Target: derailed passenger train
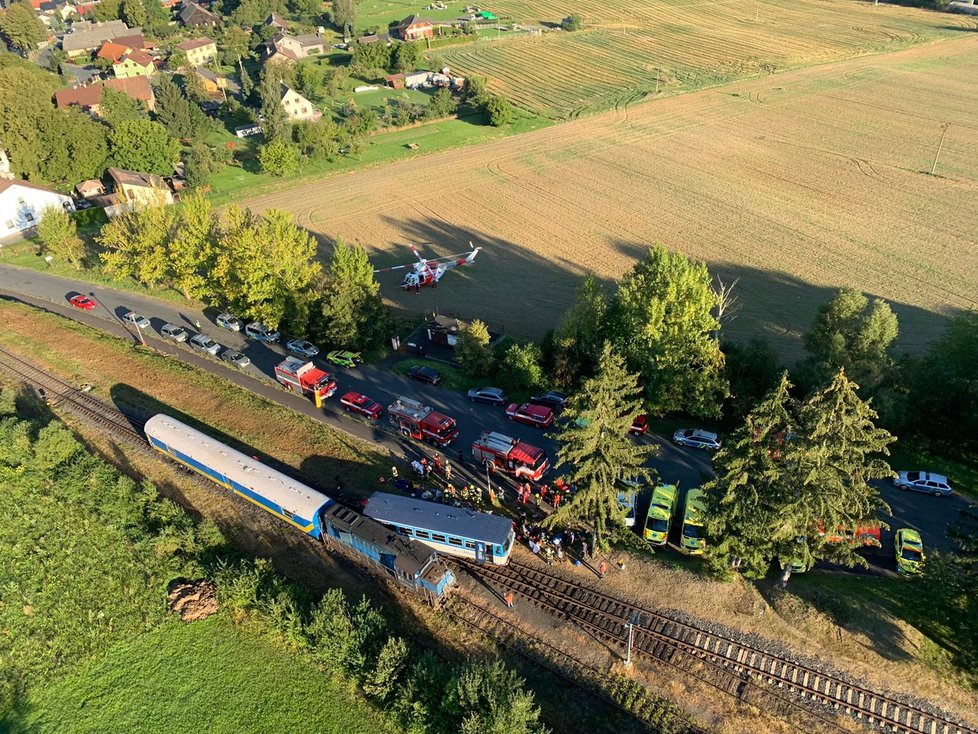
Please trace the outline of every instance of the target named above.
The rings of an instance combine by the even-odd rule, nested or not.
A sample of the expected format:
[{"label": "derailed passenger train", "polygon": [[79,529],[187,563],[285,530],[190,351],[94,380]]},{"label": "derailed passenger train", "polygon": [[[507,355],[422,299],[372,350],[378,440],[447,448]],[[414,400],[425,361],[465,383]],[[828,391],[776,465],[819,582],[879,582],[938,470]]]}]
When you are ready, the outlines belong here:
[{"label": "derailed passenger train", "polygon": [[395,531],[338,503],[313,489],[216,440],[170,416],[159,414],[147,420],[144,430],[151,446],[171,459],[221,485],[277,517],[291,524],[317,540],[337,542],[359,556],[377,565],[402,585],[433,600],[441,599],[455,582],[454,574],[432,549],[404,538]]}]

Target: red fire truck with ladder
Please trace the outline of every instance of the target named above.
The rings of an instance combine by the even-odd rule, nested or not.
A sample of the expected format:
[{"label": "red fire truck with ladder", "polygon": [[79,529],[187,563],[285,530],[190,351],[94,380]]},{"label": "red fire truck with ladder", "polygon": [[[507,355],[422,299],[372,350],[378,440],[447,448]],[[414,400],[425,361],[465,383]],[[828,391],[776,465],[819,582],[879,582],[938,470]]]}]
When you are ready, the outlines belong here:
[{"label": "red fire truck with ladder", "polygon": [[332,375],[318,368],[310,361],[306,361],[293,357],[289,357],[275,367],[275,375],[277,380],[288,389],[303,394],[311,395],[317,407],[321,407],[323,400],[333,395],[337,389],[337,384]]},{"label": "red fire truck with ladder", "polygon": [[446,448],[458,435],[456,421],[452,418],[436,411],[432,408],[410,398],[400,397],[388,407],[389,422],[400,434],[422,442],[427,442]]},{"label": "red fire truck with ladder", "polygon": [[492,471],[496,470],[510,474],[521,480],[540,481],[549,467],[549,461],[545,452],[541,449],[497,432],[484,430],[472,445],[472,453],[475,460]]}]

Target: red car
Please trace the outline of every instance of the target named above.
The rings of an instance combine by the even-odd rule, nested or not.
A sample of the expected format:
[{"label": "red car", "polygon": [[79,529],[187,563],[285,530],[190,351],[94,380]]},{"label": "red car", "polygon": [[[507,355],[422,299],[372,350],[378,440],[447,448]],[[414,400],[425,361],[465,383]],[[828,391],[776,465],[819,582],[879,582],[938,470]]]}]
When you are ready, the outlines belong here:
[{"label": "red car", "polygon": [[379,419],[383,412],[383,407],[377,402],[362,394],[352,391],[345,394],[340,398],[340,402],[347,411],[358,413],[372,420]]},{"label": "red car", "polygon": [[549,407],[527,403],[520,405],[513,403],[506,408],[506,414],[509,420],[520,422],[540,428],[547,428],[552,425],[554,417],[553,410]]},{"label": "red car", "polygon": [[82,294],[73,296],[69,299],[69,303],[74,307],[79,309],[88,311],[92,310],[97,306],[97,302],[92,298]]},{"label": "red car", "polygon": [[634,416],[632,424],[629,430],[632,435],[642,435],[648,432],[649,428],[648,418],[645,414]]}]

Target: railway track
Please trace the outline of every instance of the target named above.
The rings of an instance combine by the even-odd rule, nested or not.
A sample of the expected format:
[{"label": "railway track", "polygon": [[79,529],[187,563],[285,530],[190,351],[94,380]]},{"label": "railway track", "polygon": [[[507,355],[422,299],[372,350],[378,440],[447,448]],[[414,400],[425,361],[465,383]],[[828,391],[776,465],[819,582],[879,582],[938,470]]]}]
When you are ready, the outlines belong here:
[{"label": "railway track", "polygon": [[[463,567],[500,590],[512,590],[543,609],[576,625],[599,640],[625,647],[631,630],[633,653],[667,664],[687,674],[694,674],[714,686],[743,699],[758,693],[769,698],[773,696],[782,706],[812,712],[812,703],[886,732],[901,734],[978,734],[978,729],[952,720],[946,716],[881,692],[871,690],[833,674],[723,635],[694,626],[605,593],[582,586],[541,569],[512,560],[507,566],[479,565],[463,561]],[[830,719],[824,718],[826,725],[837,726]]]}]

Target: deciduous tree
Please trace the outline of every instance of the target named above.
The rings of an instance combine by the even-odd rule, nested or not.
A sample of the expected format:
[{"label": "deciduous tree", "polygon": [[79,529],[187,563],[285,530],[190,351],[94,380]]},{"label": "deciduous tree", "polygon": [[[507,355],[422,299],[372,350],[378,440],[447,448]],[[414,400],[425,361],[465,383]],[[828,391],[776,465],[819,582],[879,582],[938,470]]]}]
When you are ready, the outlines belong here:
[{"label": "deciduous tree", "polygon": [[574,305],[565,314],[553,337],[553,372],[558,384],[565,387],[578,382],[594,373],[603,339],[604,321],[607,309],[607,300],[600,282],[590,272],[576,289]]},{"label": "deciduous tree", "polygon": [[413,42],[404,42],[393,45],[390,56],[390,68],[392,68],[397,72],[405,72],[414,70],[419,66],[422,60],[422,53],[420,44]]},{"label": "deciduous tree", "polygon": [[299,168],[300,157],[298,148],[292,143],[287,140],[273,138],[260,148],[258,156],[262,171],[278,177],[283,177],[297,172]]},{"label": "deciduous tree", "polygon": [[38,44],[47,37],[47,32],[44,26],[39,20],[29,4],[16,2],[8,4],[5,10],[0,11],[0,30],[12,47],[16,48],[26,55],[32,54],[36,51]]},{"label": "deciduous tree", "polygon": [[363,248],[337,240],[324,283],[319,331],[327,343],[337,347],[368,349],[378,346],[389,334],[389,315],[383,303],[371,264]]},{"label": "deciduous tree", "polygon": [[158,205],[123,213],[109,221],[102,229],[98,237],[99,243],[104,250],[100,256],[107,273],[117,277],[131,277],[138,282],[149,287],[157,287],[167,282],[172,277],[168,257],[168,244],[172,236],[176,219],[176,212],[172,206]]},{"label": "deciduous tree", "polygon": [[105,128],[77,109],[52,110],[34,121],[45,147],[39,165],[39,173],[45,180],[70,185],[86,179],[102,177],[106,164],[107,150],[105,139]]},{"label": "deciduous tree", "polygon": [[446,707],[455,721],[461,724],[458,731],[463,734],[546,734],[546,729],[539,721],[540,712],[531,693],[525,689],[525,681],[498,661],[488,663],[480,662],[468,664],[449,691]]},{"label": "deciduous tree", "polygon": [[487,99],[483,108],[486,118],[491,125],[499,127],[509,123],[512,119],[513,113],[513,108],[507,99],[500,95],[493,95]]},{"label": "deciduous tree", "polygon": [[77,233],[77,224],[62,207],[52,206],[43,211],[37,226],[37,233],[45,251],[50,253],[55,259],[69,263],[76,271],[81,269],[85,255],[85,245]]},{"label": "deciduous tree", "polygon": [[723,356],[714,335],[719,326],[713,313],[717,301],[705,263],[693,261],[678,253],[671,253],[657,244],[622,280],[609,307],[607,323],[613,343],[632,369],[643,374],[648,409],[657,416],[678,411],[701,417],[715,416],[728,392]]},{"label": "deciduous tree", "polygon": [[147,119],[148,115],[145,107],[137,101],[125,94],[109,87],[105,87],[100,105],[101,119],[111,127],[115,127],[128,120]]},{"label": "deciduous tree", "polygon": [[544,379],[542,367],[542,355],[540,347],[534,343],[514,343],[507,350],[500,366],[499,375],[501,381],[507,387],[514,390],[533,390],[542,386]]},{"label": "deciduous tree", "polygon": [[488,376],[492,370],[494,359],[493,351],[490,347],[490,336],[487,326],[480,320],[476,319],[467,325],[459,334],[455,349],[455,358],[467,374],[473,376]]},{"label": "deciduous tree", "polygon": [[210,202],[197,192],[183,198],[180,205],[178,218],[167,249],[169,261],[171,285],[182,293],[187,300],[200,300],[215,295],[210,273],[216,256],[218,231],[217,225]]},{"label": "deciduous tree", "polygon": [[283,95],[283,84],[276,68],[267,69],[263,74],[259,90],[261,102],[261,109],[262,129],[267,141],[288,141],[290,137],[290,131],[289,120],[281,103]]},{"label": "deciduous tree", "polygon": [[156,82],[156,96],[155,114],[157,122],[165,126],[171,135],[178,139],[194,140],[202,138],[211,127],[211,123],[198,106],[190,103],[172,79],[166,75],[160,75]]},{"label": "deciduous tree", "polygon": [[121,122],[110,131],[109,138],[112,161],[116,166],[125,169],[167,175],[173,174],[174,165],[179,159],[180,148],[178,142],[172,138],[166,128],[159,123],[144,119],[135,119]]},{"label": "deciduous tree", "polygon": [[355,32],[358,13],[358,0],[333,0],[330,13],[332,24],[346,37],[351,37]]},{"label": "deciduous tree", "polygon": [[141,28],[146,25],[148,18],[147,9],[142,0],[122,0],[121,7],[121,12],[122,18],[130,28]]},{"label": "deciduous tree", "polygon": [[630,439],[629,432],[633,416],[641,410],[638,376],[627,371],[624,360],[614,352],[610,344],[605,343],[601,352],[596,376],[586,381],[582,390],[574,396],[564,412],[564,426],[558,434],[559,443],[557,467],[568,467],[570,484],[576,485],[576,491],[568,503],[562,506],[544,522],[549,526],[583,522],[593,527],[596,546],[606,548],[610,537],[624,528],[623,511],[617,499],[619,479],[624,476],[648,481],[653,474],[645,464],[654,447],[635,443]]},{"label": "deciduous tree", "polygon": [[190,69],[183,75],[184,89],[185,93],[190,100],[198,103],[206,101],[210,98],[205,86],[203,79],[196,69]]}]

